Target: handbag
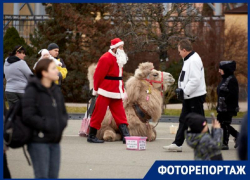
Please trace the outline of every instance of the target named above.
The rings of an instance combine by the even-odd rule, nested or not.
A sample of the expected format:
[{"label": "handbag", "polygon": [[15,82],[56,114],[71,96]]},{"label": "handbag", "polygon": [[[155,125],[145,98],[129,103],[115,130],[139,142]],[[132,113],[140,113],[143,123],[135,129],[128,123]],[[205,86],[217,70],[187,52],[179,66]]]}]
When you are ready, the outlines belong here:
[{"label": "handbag", "polygon": [[92,96],[90,105],[90,107],[88,102],[87,104],[87,110],[81,123],[81,127],[78,134],[79,134],[79,136],[87,137],[89,134],[89,127],[91,116],[94,110],[95,106],[95,104],[97,97],[93,97]]},{"label": "handbag", "polygon": [[87,110],[85,114],[83,120],[82,118],[81,127],[78,134],[80,135],[78,136],[87,137],[89,133],[90,116],[88,113],[88,109],[89,111],[88,103],[87,106]]}]

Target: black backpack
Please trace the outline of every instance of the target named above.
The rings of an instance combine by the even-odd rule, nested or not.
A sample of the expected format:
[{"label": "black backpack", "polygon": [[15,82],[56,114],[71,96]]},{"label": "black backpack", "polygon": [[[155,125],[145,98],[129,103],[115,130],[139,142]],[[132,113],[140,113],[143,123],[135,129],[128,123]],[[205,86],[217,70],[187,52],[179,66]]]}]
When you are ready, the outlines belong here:
[{"label": "black backpack", "polygon": [[23,123],[22,118],[22,104],[20,99],[18,102],[17,102],[10,108],[5,117],[4,124],[4,143],[9,147],[14,148],[18,148],[22,147],[25,156],[29,165],[31,165],[30,161],[25,150],[24,145],[28,143],[31,140],[32,136],[32,129]]},{"label": "black backpack", "polygon": [[21,100],[20,100],[14,104],[7,113],[5,118],[4,127],[4,139],[5,143],[8,147],[15,148],[19,148],[23,146],[29,142],[31,140],[32,136],[32,129],[23,123],[22,118],[22,107]]}]

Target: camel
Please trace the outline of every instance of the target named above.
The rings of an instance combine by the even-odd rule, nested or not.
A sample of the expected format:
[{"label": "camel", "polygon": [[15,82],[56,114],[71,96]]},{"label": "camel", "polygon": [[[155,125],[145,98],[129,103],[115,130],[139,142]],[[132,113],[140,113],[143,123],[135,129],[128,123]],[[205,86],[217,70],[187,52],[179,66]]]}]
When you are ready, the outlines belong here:
[{"label": "camel", "polygon": [[[151,118],[153,123],[157,123],[161,117],[162,111],[163,99],[163,95],[168,89],[168,87],[174,84],[175,80],[171,74],[166,72],[163,72],[155,70],[153,64],[149,62],[144,62],[146,63],[141,63],[135,71],[134,76],[130,77],[125,83],[125,90],[128,96],[123,102],[124,107],[127,118],[129,132],[131,136],[140,136],[147,137],[147,141],[154,141],[157,135],[153,125],[148,122]],[[97,133],[97,137],[106,141],[118,141],[122,139],[121,135],[117,126],[109,110],[107,112],[102,123],[101,129]],[[96,64],[92,64],[88,69],[88,78],[90,83],[89,87],[93,89],[93,77],[96,66]]]}]

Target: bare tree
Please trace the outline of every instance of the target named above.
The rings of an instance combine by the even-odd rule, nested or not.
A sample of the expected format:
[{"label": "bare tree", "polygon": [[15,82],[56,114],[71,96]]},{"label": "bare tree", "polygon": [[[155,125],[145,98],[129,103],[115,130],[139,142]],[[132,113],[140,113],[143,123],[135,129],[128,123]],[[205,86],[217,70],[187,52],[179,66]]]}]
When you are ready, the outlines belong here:
[{"label": "bare tree", "polygon": [[247,86],[243,86],[245,84],[247,85],[247,75],[248,71],[247,64],[247,58],[248,54],[247,47],[247,34],[246,30],[233,26],[229,27],[225,27],[224,20],[214,20],[210,19],[210,20],[206,22],[208,26],[204,26],[204,22],[200,23],[200,27],[204,29],[198,36],[197,40],[193,44],[194,49],[198,52],[202,59],[205,70],[206,83],[207,87],[207,97],[206,99],[210,109],[215,109],[217,102],[217,86],[221,80],[221,76],[218,72],[219,68],[219,62],[225,60],[235,60],[237,64],[237,68],[235,74],[239,82],[240,88],[240,93],[241,99],[245,99]]},{"label": "bare tree", "polygon": [[204,67],[205,71],[206,84],[207,88],[207,93],[206,100],[209,109],[215,109],[217,101],[217,88],[218,84],[221,79],[221,77],[218,71],[219,66],[219,62],[223,60],[224,44],[224,21],[222,20],[215,20],[212,18],[208,18],[210,19],[199,24],[200,28],[204,29],[198,34],[198,39],[193,43],[193,47],[195,50],[200,56],[203,62]]},{"label": "bare tree", "polygon": [[243,81],[246,80],[248,76],[248,68],[247,64],[248,56],[248,41],[247,32],[245,29],[237,27],[238,26],[233,25],[229,27],[226,27],[225,38],[224,58],[226,60],[235,60],[237,64],[236,76],[240,76],[245,79],[240,83],[245,83],[247,84],[248,83]]},{"label": "bare tree", "polygon": [[172,3],[171,8],[169,9],[165,9],[162,3],[155,4],[149,3],[142,3],[122,4],[118,3],[112,5],[110,9],[110,15],[112,19],[114,27],[108,32],[113,35],[114,34],[124,39],[130,45],[125,47],[129,55],[140,52],[152,52],[157,53],[160,61],[163,62],[167,60],[168,56],[168,49],[176,48],[176,44],[181,38],[186,37],[190,38],[193,42],[197,35],[192,33],[192,28],[191,23],[198,20],[203,20],[199,13],[194,7],[187,3]]}]

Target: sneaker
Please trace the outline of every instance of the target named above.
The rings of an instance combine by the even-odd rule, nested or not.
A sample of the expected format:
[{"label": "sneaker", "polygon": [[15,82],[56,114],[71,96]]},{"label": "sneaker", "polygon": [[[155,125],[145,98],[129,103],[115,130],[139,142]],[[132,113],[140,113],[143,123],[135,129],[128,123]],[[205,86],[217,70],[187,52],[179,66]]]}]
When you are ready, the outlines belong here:
[{"label": "sneaker", "polygon": [[163,146],[163,149],[165,149],[169,151],[176,152],[182,152],[182,146],[177,146],[176,144],[172,144],[168,146]]},{"label": "sneaker", "polygon": [[222,150],[229,150],[229,149],[228,145],[223,144],[222,147],[221,151]]}]

